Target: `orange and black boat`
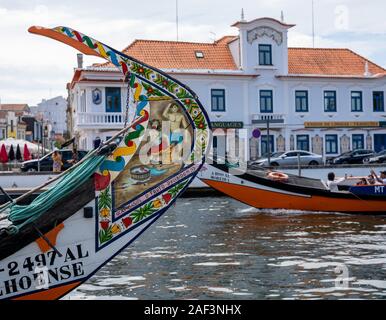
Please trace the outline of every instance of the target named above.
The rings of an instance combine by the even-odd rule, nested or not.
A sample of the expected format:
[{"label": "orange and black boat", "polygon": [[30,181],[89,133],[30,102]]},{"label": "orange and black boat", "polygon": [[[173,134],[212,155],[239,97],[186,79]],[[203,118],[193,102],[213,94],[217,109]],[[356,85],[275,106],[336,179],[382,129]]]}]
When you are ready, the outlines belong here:
[{"label": "orange and black boat", "polygon": [[227,163],[223,164],[216,163],[210,164],[206,163],[198,175],[200,179],[211,187],[239,201],[251,206],[261,209],[287,209],[307,211],[334,212],[364,214],[386,214],[386,186],[382,185],[352,186],[348,186],[338,191],[330,191],[328,187],[320,180],[292,175],[288,175],[280,172],[261,169],[244,169],[231,166]]}]

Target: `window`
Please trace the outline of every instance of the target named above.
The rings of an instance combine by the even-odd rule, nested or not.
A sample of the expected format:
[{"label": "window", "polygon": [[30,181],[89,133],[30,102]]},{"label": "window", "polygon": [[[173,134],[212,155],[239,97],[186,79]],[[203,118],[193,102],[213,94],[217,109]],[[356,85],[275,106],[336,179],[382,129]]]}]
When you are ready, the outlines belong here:
[{"label": "window", "polygon": [[309,151],[309,135],[297,135],[297,150],[300,150]]},{"label": "window", "polygon": [[308,91],[295,91],[295,100],[296,112],[308,112]]},{"label": "window", "polygon": [[211,108],[212,112],[218,112],[216,111],[224,112],[225,110],[225,90],[223,89],[212,89],[211,92]]},{"label": "window", "polygon": [[293,157],[297,157],[298,156],[298,152],[289,152],[287,153],[286,154],[286,158]]},{"label": "window", "polygon": [[334,154],[338,153],[338,136],[336,135],[327,135],[325,136],[326,150],[326,154]]},{"label": "window", "polygon": [[273,94],[272,90],[260,90],[260,112],[263,113],[272,113],[273,111]]},{"label": "window", "polygon": [[363,111],[362,96],[362,92],[360,91],[352,91],[351,94],[351,111],[354,112],[361,112]]},{"label": "window", "polygon": [[121,89],[119,88],[106,88],[106,112],[121,112]]},{"label": "window", "polygon": [[[261,138],[261,154],[262,156],[267,154],[268,152],[268,147],[267,149],[268,144],[268,140],[267,135],[262,135]],[[270,153],[274,152],[274,135],[270,135],[269,138],[269,144],[270,146],[269,151]]]},{"label": "window", "polygon": [[82,91],[80,97],[80,106],[78,107],[81,113],[82,112],[86,112],[86,96],[85,91]]},{"label": "window", "polygon": [[196,58],[201,59],[199,58],[204,58],[204,53],[201,51],[195,51],[195,54]]},{"label": "window", "polygon": [[374,92],[373,93],[373,111],[376,112],[384,112],[384,92],[382,91],[376,91]]},{"label": "window", "polygon": [[259,47],[259,65],[272,65],[272,46],[270,45],[264,44],[260,44]]},{"label": "window", "polygon": [[337,111],[336,102],[336,91],[324,91],[324,111],[327,112],[335,112]]},{"label": "window", "polygon": [[352,150],[360,149],[364,149],[364,135],[362,134],[353,134],[352,137]]}]

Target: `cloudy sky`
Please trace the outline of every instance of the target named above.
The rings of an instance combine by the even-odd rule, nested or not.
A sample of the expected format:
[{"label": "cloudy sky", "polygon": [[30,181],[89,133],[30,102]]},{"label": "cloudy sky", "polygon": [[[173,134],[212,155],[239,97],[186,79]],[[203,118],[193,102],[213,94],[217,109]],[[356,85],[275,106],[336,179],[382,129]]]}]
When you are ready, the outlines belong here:
[{"label": "cloudy sky", "polygon": [[[61,95],[66,96],[66,83],[70,81],[76,64],[76,50],[55,41],[29,34],[27,30],[30,25],[39,25],[49,27],[64,25],[74,28],[118,49],[122,49],[135,39],[176,40],[175,11],[176,0],[148,0],[144,1],[122,0],[105,1],[99,0],[0,0],[0,98],[2,103],[26,103],[34,105],[43,99]],[[311,0],[178,0],[180,40],[209,42],[224,35],[236,34],[236,30],[229,26],[240,18],[241,7],[245,9],[245,19],[250,20],[260,17],[267,16],[279,19],[283,9],[285,22],[297,24],[289,33],[289,46],[312,46]],[[315,47],[339,47],[350,48],[386,68],[386,0],[314,0],[315,10]],[[84,59],[86,65],[101,61],[94,57]]]}]

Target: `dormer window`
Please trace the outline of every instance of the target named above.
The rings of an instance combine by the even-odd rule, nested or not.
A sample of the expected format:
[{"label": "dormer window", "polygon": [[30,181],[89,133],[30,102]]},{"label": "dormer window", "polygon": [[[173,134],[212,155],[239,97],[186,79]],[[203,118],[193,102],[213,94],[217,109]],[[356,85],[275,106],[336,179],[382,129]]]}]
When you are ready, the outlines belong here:
[{"label": "dormer window", "polygon": [[264,66],[272,66],[272,46],[268,44],[260,44],[259,47],[259,65]]},{"label": "dormer window", "polygon": [[196,58],[200,59],[204,58],[204,53],[201,51],[195,51],[195,54]]}]

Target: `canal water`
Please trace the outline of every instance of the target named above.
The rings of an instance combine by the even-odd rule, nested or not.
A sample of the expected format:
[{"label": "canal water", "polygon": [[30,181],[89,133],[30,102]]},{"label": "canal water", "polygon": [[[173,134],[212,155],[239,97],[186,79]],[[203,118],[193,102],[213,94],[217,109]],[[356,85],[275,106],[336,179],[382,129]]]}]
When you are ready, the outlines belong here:
[{"label": "canal water", "polygon": [[278,210],[257,210],[226,197],[182,198],[161,218],[126,250],[75,291],[63,299],[359,299],[386,299],[386,217],[336,214],[308,213]]}]

